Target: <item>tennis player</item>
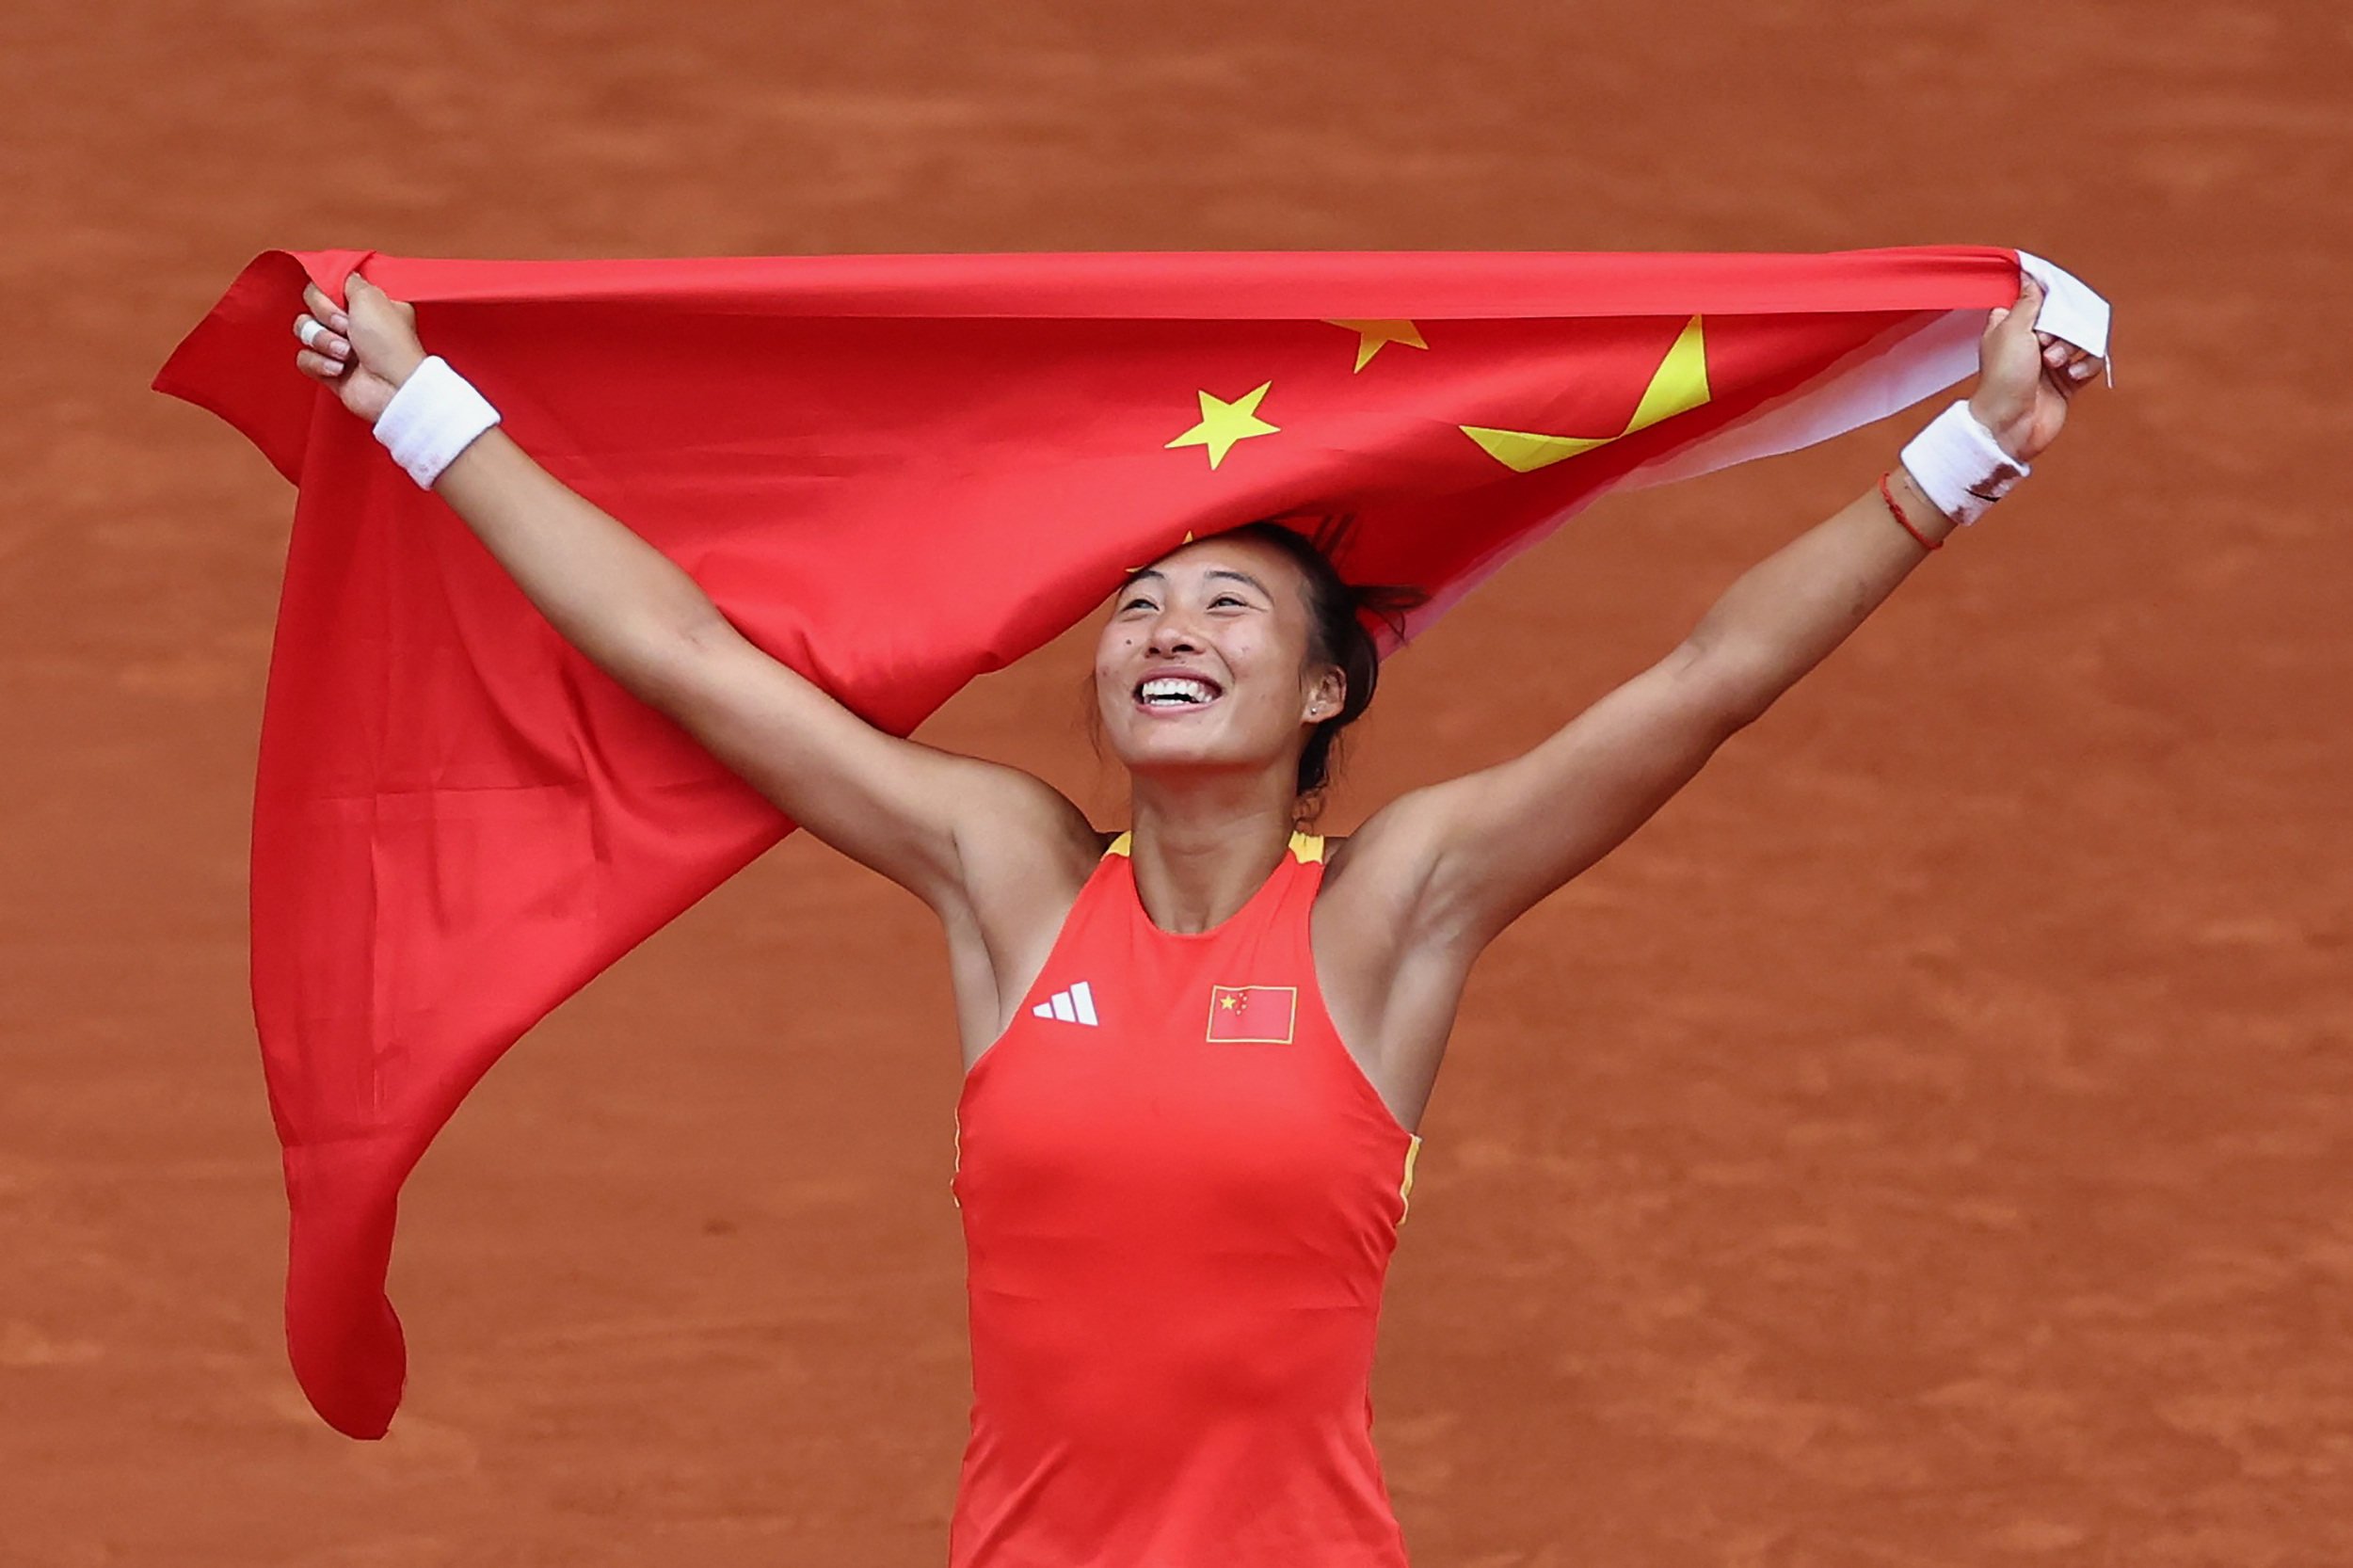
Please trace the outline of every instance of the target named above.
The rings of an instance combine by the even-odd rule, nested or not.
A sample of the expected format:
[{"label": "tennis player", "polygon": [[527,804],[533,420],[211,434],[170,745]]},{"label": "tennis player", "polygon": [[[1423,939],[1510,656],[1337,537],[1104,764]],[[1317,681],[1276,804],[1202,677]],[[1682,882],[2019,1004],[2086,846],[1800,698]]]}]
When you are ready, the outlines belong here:
[{"label": "tennis player", "polygon": [[808,832],[921,897],[944,924],[965,1065],[953,1183],[967,1238],[975,1401],[949,1545],[953,1568],[1401,1568],[1406,1556],[1372,1445],[1369,1386],[1384,1279],[1411,1189],[1418,1124],[1473,961],[1502,929],[1621,842],[1848,635],[1929,554],[2013,485],[2051,443],[2100,361],[2033,329],[2041,292],[2031,280],[1985,330],[1977,386],[1930,424],[1874,487],[1739,577],[1677,647],[1521,757],[1401,796],[1343,839],[1307,831],[1337,738],[1370,702],[1378,665],[1369,622],[1406,598],[1345,584],[1314,540],[1269,521],[1199,539],[1136,571],[1119,589],[1096,645],[1093,685],[1104,737],[1131,780],[1127,826],[1107,832],[1030,774],[880,732],[742,636],[681,568],[552,476],[495,424],[495,410],[418,340],[413,312],[353,273],[345,311],[311,287],[296,358],[454,508],[562,635],[628,689],[676,721]]}]

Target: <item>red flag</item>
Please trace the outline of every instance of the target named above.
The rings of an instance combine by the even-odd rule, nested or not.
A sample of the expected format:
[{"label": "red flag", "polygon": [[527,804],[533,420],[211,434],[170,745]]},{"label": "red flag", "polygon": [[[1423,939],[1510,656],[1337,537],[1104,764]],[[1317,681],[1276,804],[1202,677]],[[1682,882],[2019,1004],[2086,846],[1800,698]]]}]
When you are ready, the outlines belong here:
[{"label": "red flag", "polygon": [[1209,1042],[1288,1045],[1293,1042],[1296,1021],[1297,987],[1289,986],[1249,985],[1213,985],[1205,1039]]},{"label": "red flag", "polygon": [[[509,1044],[588,979],[776,840],[791,824],[684,736],[565,646],[449,509],[394,468],[365,428],[289,363],[305,274],[337,298],[353,265],[416,308],[424,340],[484,390],[523,448],[689,570],[744,633],[884,728],[905,734],[974,675],[1018,659],[1087,614],[1130,568],[1197,534],[1279,513],[1351,511],[1359,520],[1345,573],[1431,589],[1418,625],[1600,494],[1800,446],[1898,409],[1969,373],[1984,309],[2012,302],[2022,259],[2008,249],[1928,248],[1817,256],[1243,254],[821,258],[538,263],[425,261],[344,251],[261,255],[169,359],[155,386],[221,414],[299,487],[262,728],[251,875],[254,1007],[292,1208],[287,1331],[297,1377],[324,1417],[353,1436],[380,1435],[398,1402],[406,1354],[384,1288],[399,1185],[464,1095]],[[2077,341],[2105,350],[2105,307]]]}]

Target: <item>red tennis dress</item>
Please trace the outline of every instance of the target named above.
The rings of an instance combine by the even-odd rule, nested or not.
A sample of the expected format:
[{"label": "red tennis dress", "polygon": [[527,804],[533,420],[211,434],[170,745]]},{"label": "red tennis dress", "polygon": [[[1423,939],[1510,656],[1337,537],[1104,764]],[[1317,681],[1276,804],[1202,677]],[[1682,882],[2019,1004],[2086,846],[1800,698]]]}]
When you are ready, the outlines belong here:
[{"label": "red tennis dress", "polygon": [[1207,933],[1172,935],[1153,925],[1140,902],[1123,834],[1088,880],[1014,1022],[970,1068],[957,1107],[956,1195],[968,1246],[974,1408],[951,1534],[951,1568],[1402,1568],[1406,1555],[1373,1448],[1369,1386],[1384,1279],[1404,1213],[1419,1141],[1400,1125],[1341,1042],[1323,1007],[1310,958],[1309,914],[1323,872],[1321,838],[1296,834],[1283,861],[1239,912]]}]

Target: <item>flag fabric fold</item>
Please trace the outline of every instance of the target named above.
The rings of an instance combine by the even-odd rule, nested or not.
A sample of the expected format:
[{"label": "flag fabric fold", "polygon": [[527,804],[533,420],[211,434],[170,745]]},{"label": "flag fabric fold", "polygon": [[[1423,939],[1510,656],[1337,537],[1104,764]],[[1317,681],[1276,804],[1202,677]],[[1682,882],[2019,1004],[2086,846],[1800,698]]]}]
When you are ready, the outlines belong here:
[{"label": "flag fabric fold", "polygon": [[253,1003],[292,1211],[286,1324],[296,1376],[325,1419],[353,1436],[381,1435],[399,1401],[407,1358],[385,1286],[400,1184],[474,1082],[537,1018],[790,830],[782,815],[562,642],[445,504],[401,474],[363,425],[291,365],[305,279],[337,297],[353,266],[416,308],[423,339],[484,391],[525,450],[687,569],[744,633],[883,728],[906,734],[972,677],[1022,657],[1086,615],[1125,573],[1184,539],[1263,517],[1350,512],[1358,520],[1343,572],[1430,590],[1407,634],[1597,497],[1807,444],[1895,411],[1968,375],[1987,308],[2010,304],[2022,265],[2055,283],[2043,326],[2105,353],[2105,305],[2056,267],[2005,248],[1930,248],[1817,255],[1187,254],[471,262],[324,250],[260,255],[169,358],[155,387],[218,413],[298,488],[262,726],[251,862]]}]

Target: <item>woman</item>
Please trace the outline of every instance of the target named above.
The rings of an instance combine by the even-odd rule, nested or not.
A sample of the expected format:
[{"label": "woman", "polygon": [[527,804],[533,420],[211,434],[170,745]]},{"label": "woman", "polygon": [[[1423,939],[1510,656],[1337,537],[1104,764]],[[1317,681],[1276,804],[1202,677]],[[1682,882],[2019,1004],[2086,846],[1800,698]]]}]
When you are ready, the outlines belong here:
[{"label": "woman", "polygon": [[1369,701],[1377,663],[1362,616],[1384,600],[1342,584],[1320,552],[1282,527],[1258,523],[1186,545],[1129,577],[1098,637],[1093,682],[1104,737],[1132,777],[1129,826],[1108,834],[1036,778],[880,732],[743,638],[681,569],[536,465],[495,425],[495,412],[418,341],[411,310],[352,275],[347,312],[311,287],[296,359],[451,505],[563,635],[639,697],[666,713],[808,831],[922,897],[945,925],[965,1062],[954,1187],[968,1240],[975,1399],[950,1550],[959,1568],[1392,1568],[1405,1559],[1370,1440],[1368,1389],[1382,1283],[1409,1195],[1417,1126],[1471,963],[1501,929],[1614,847],[1841,640],[1957,525],[1998,495],[2049,445],[2099,361],[2032,330],[2041,293],[2030,280],[1986,329],[1975,395],[1939,418],[1878,486],[1743,575],[1670,654],[1519,759],[1404,795],[1342,840],[1300,831],[1301,803],[1320,786],[1332,740]]}]

